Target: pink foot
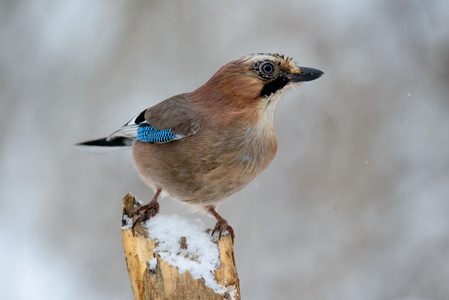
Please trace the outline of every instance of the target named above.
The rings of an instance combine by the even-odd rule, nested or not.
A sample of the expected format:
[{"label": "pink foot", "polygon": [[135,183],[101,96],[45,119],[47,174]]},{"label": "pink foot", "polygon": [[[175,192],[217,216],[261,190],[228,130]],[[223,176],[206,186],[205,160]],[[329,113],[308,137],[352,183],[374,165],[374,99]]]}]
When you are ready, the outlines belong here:
[{"label": "pink foot", "polygon": [[139,208],[134,211],[133,210],[132,217],[137,216],[136,220],[133,223],[132,229],[133,228],[139,223],[147,220],[159,213],[159,202],[158,204],[157,199],[161,193],[161,189],[158,189],[154,197],[150,203]]},{"label": "pink foot", "polygon": [[159,203],[157,202],[151,202],[148,204],[143,206],[136,210],[132,213],[133,216],[137,216],[137,218],[133,223],[132,229],[133,228],[138,224],[138,223],[143,222],[158,214],[159,210]]},{"label": "pink foot", "polygon": [[231,236],[233,244],[234,242],[235,237],[233,228],[229,225],[227,221],[218,214],[214,209],[210,209],[210,213],[217,219],[217,222],[212,232],[212,234],[213,236],[215,232],[218,232],[219,236],[219,240],[220,239],[224,232],[228,231],[228,232]]}]

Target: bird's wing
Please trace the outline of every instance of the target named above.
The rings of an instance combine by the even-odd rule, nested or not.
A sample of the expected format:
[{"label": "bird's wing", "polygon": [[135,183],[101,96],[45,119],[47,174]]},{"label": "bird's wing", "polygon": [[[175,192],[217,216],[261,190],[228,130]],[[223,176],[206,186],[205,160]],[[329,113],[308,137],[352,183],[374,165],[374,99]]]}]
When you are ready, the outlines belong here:
[{"label": "bird's wing", "polygon": [[194,134],[200,129],[200,123],[198,114],[190,107],[186,101],[187,94],[182,94],[170,98],[158,104],[143,111],[132,119],[119,129],[106,138],[107,141],[113,141],[122,138],[133,140],[137,140],[150,143],[165,143],[185,138]]}]

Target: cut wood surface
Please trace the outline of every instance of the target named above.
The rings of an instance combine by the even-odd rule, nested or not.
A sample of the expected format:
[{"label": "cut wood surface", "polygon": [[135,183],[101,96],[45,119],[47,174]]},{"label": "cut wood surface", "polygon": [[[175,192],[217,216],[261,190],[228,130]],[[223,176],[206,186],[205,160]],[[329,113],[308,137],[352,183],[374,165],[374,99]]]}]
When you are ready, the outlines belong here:
[{"label": "cut wood surface", "polygon": [[216,242],[213,237],[207,238],[219,248],[219,260],[216,269],[207,270],[206,276],[194,279],[189,270],[182,272],[162,258],[170,254],[170,259],[177,261],[177,257],[182,260],[190,259],[194,265],[199,258],[194,255],[187,255],[190,245],[195,243],[185,236],[176,237],[178,242],[176,246],[172,249],[161,251],[158,247],[161,241],[150,232],[148,228],[141,223],[132,228],[132,212],[140,206],[133,195],[129,194],[123,197],[122,236],[128,272],[135,299],[158,299],[240,299],[240,292],[239,281],[234,256],[232,239],[230,235],[224,235]]}]

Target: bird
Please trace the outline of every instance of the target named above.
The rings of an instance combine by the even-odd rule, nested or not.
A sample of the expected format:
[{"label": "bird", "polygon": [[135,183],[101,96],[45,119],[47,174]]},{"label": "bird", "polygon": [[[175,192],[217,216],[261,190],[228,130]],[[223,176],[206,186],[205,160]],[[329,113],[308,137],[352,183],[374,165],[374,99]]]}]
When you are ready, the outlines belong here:
[{"label": "bird", "polygon": [[133,226],[155,216],[159,211],[158,197],[163,193],[196,209],[211,214],[217,221],[211,235],[217,232],[220,238],[226,231],[234,238],[234,230],[223,217],[217,213],[217,206],[224,200],[240,190],[265,170],[274,159],[278,146],[273,124],[276,106],[286,90],[305,82],[315,80],[324,74],[321,70],[305,67],[300,67],[289,57],[276,53],[254,53],[234,60],[224,65],[204,84],[192,92],[176,95],[144,110],[107,137],[80,143],[76,146],[86,149],[107,150],[128,147],[132,147],[132,156],[138,173],[143,181],[156,192],[149,203],[137,209],[132,214],[136,216]]}]

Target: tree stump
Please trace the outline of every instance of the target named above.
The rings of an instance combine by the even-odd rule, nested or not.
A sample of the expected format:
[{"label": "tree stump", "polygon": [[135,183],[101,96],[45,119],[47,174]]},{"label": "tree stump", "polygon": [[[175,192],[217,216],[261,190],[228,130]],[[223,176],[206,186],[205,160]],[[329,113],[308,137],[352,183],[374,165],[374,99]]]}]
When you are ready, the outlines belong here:
[{"label": "tree stump", "polygon": [[[223,235],[217,242],[210,234],[210,228],[207,232],[207,238],[202,231],[191,236],[182,236],[183,230],[194,230],[198,225],[179,222],[191,222],[176,216],[161,216],[159,221],[158,215],[146,222],[142,222],[133,228],[132,212],[140,206],[133,195],[129,194],[123,197],[122,236],[128,272],[135,300],[190,299],[223,299],[236,300],[240,299],[240,292],[239,281],[234,256],[232,239],[230,235]],[[181,228],[165,228],[161,231],[159,227],[169,223],[180,224]],[[170,242],[173,238],[177,238],[176,243]],[[210,254],[216,253],[216,257]]]}]

